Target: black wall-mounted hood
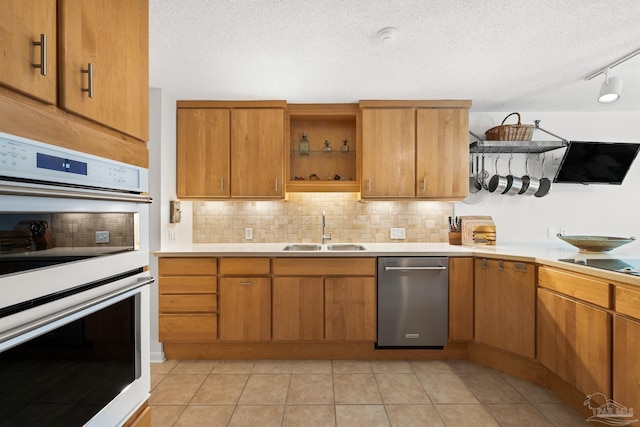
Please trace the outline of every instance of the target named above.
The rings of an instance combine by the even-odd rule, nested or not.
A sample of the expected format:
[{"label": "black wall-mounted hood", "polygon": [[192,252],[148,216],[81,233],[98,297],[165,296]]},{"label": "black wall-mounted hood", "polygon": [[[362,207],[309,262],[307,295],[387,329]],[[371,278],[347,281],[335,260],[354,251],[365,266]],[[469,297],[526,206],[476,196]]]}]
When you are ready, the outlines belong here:
[{"label": "black wall-mounted hood", "polygon": [[555,183],[603,184],[614,185],[621,185],[640,149],[640,143],[570,141],[553,181]]}]

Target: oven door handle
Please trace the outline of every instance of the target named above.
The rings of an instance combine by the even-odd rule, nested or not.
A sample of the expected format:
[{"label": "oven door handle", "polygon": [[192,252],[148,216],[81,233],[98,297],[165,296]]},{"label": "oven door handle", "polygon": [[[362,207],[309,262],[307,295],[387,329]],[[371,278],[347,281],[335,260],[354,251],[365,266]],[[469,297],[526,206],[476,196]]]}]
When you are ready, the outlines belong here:
[{"label": "oven door handle", "polygon": [[6,342],[40,328],[51,324],[55,322],[86,310],[113,299],[124,294],[131,293],[137,289],[153,283],[156,279],[149,276],[138,277],[132,282],[114,291],[57,312],[46,316],[8,331],[0,336],[0,345]]},{"label": "oven door handle", "polygon": [[152,203],[152,198],[147,195],[128,193],[107,192],[93,191],[86,189],[79,189],[69,190],[48,186],[36,187],[17,185],[6,185],[0,184],[0,195],[27,196],[61,198],[98,200],[143,203],[148,204]]}]

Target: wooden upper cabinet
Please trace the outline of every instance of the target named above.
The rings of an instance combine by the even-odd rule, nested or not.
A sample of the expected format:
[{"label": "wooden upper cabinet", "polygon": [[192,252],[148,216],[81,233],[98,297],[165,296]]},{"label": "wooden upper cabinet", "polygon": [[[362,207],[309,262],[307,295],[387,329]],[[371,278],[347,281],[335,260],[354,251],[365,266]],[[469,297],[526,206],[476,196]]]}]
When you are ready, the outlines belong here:
[{"label": "wooden upper cabinet", "polygon": [[416,196],[421,198],[440,199],[462,199],[468,196],[468,157],[469,153],[468,122],[468,110],[460,108],[417,109],[416,146]]},{"label": "wooden upper cabinet", "polygon": [[244,198],[281,198],[284,194],[284,161],[283,157],[284,141],[284,109],[274,108],[258,108],[254,109],[231,109],[231,197]]},{"label": "wooden upper cabinet", "polygon": [[230,138],[230,109],[178,109],[177,116],[177,193],[178,197],[187,199],[191,198],[230,197],[230,190],[229,144]]},{"label": "wooden upper cabinet", "polygon": [[[57,99],[57,61],[56,0],[3,0],[0,4],[0,49],[3,57],[0,63],[0,84],[49,104],[55,104]],[[40,69],[33,66],[42,64],[43,58],[45,67]],[[41,35],[45,38],[44,43],[39,45],[33,43],[41,43]]]},{"label": "wooden upper cabinet", "polygon": [[[148,141],[149,88],[148,77],[148,0],[112,0],[106,3],[90,0],[58,0],[58,25],[60,87],[59,100],[61,108],[119,131],[143,141]],[[92,81],[93,98],[88,91],[90,80]],[[92,68],[92,74],[81,70],[89,70],[89,63]]]},{"label": "wooden upper cabinet", "polygon": [[364,108],[362,114],[362,197],[381,198],[403,198],[415,196],[415,110],[410,108],[396,108],[392,109],[376,108]]}]

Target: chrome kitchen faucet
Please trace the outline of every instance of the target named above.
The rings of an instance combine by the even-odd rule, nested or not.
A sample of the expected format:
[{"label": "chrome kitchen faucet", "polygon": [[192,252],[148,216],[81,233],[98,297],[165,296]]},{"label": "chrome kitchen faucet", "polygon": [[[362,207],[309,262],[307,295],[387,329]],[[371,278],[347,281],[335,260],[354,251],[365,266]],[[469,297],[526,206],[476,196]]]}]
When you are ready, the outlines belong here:
[{"label": "chrome kitchen faucet", "polygon": [[332,238],[332,233],[329,233],[329,236],[326,236],[325,233],[326,220],[325,217],[325,212],[323,209],[322,214],[322,229],[321,244],[326,244],[326,240],[331,240]]}]

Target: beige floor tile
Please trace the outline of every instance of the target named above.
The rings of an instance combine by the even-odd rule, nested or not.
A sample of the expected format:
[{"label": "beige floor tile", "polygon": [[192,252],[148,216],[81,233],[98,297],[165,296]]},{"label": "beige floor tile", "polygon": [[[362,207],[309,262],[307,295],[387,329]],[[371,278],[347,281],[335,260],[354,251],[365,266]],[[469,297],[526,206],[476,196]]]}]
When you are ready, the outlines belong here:
[{"label": "beige floor tile", "polygon": [[335,410],[333,405],[290,405],[288,404],[285,409],[282,427],[335,427],[336,423],[335,418]]},{"label": "beige floor tile", "polygon": [[497,372],[491,368],[481,365],[477,363],[466,360],[447,360],[447,364],[457,373],[492,373]]},{"label": "beige floor tile", "polygon": [[151,383],[151,390],[152,390],[168,375],[166,374],[161,374],[153,373],[150,375]]},{"label": "beige floor tile", "polygon": [[171,374],[208,374],[212,371],[215,361],[201,360],[184,360],[180,361],[172,371]]},{"label": "beige floor tile", "polygon": [[589,427],[587,426],[595,427],[598,423],[587,422],[585,417],[564,403],[546,403],[533,405],[549,419],[553,422],[556,427]]},{"label": "beige floor tile", "polygon": [[382,405],[336,405],[336,423],[337,427],[390,427],[384,406]]},{"label": "beige floor tile", "polygon": [[421,373],[416,375],[418,379],[424,388],[431,400],[434,404],[451,403],[479,403],[478,400],[460,378],[455,374],[437,374]]},{"label": "beige floor tile", "polygon": [[413,373],[410,364],[405,360],[371,360],[370,363],[374,373]]},{"label": "beige floor tile", "polygon": [[402,403],[411,404],[430,404],[431,402],[415,374],[375,374],[376,379],[381,396],[385,404],[398,404]]},{"label": "beige floor tile", "polygon": [[150,404],[187,404],[194,395],[205,379],[206,375],[193,374],[185,375],[180,374],[176,375],[167,375],[167,377],[159,383],[155,389],[150,399]]},{"label": "beige floor tile", "polygon": [[410,361],[408,362],[412,369],[416,373],[453,373],[453,369],[451,367],[446,361],[440,360],[426,360],[422,361]]},{"label": "beige floor tile", "polygon": [[560,399],[549,390],[525,380],[506,374],[502,374],[503,378],[521,394],[525,397],[525,399],[531,403],[563,403]]},{"label": "beige floor tile", "polygon": [[524,425],[528,427],[553,427],[553,423],[536,408],[527,402],[523,404],[488,404],[484,406],[490,414],[497,420],[501,427],[520,427]]},{"label": "beige floor tile", "polygon": [[239,400],[239,404],[246,405],[281,405],[285,403],[289,387],[291,374],[251,374]]},{"label": "beige floor tile", "polygon": [[151,423],[152,427],[169,427],[173,426],[176,421],[185,408],[185,406],[163,405],[158,406],[152,406],[151,411]]},{"label": "beige floor tile", "polygon": [[156,373],[160,374],[162,373],[166,374],[171,372],[179,362],[179,360],[166,360],[165,362],[161,363],[151,363],[151,373]]},{"label": "beige floor tile", "polygon": [[252,373],[262,374],[283,373],[291,373],[293,368],[293,361],[289,360],[259,360],[255,362],[255,364]]},{"label": "beige floor tile", "polygon": [[256,362],[248,360],[220,360],[215,363],[213,368],[212,373],[222,373],[245,374],[250,374]]},{"label": "beige floor tile", "polygon": [[374,375],[375,374],[334,374],[334,384],[335,400],[336,404],[381,404],[382,401]]},{"label": "beige floor tile", "polygon": [[373,372],[371,365],[368,360],[333,360],[332,363],[333,373],[369,373]]},{"label": "beige floor tile", "polygon": [[504,379],[499,373],[462,373],[457,375],[478,399],[482,404],[493,403],[522,403],[526,402],[523,396],[518,392],[508,383]]},{"label": "beige floor tile", "polygon": [[222,405],[208,406],[190,405],[185,410],[174,425],[174,427],[193,427],[197,426],[216,427],[225,427],[227,424],[235,408],[235,405]]},{"label": "beige floor tile", "polygon": [[385,405],[388,417],[391,427],[444,427],[444,424],[434,406],[430,405],[397,405]]},{"label": "beige floor tile", "polygon": [[249,405],[238,405],[235,410],[227,427],[280,427],[282,422],[284,407],[282,406],[264,405],[257,406]]},{"label": "beige floor tile", "polygon": [[209,374],[206,378],[202,385],[193,397],[192,403],[199,404],[236,404],[249,378],[249,374]]},{"label": "beige floor tile", "polygon": [[332,365],[331,360],[299,360],[297,361],[293,361],[292,366],[292,373],[317,373],[332,374]]},{"label": "beige floor tile", "polygon": [[499,425],[487,410],[481,404],[446,404],[442,405],[435,405],[435,407],[447,427],[499,427]]},{"label": "beige floor tile", "polygon": [[330,374],[292,374],[287,399],[287,404],[334,404],[333,387],[333,376]]}]

